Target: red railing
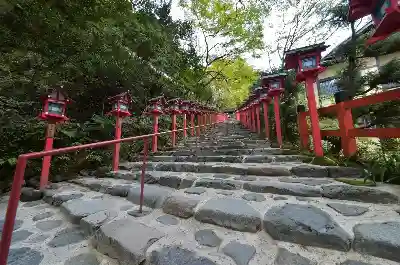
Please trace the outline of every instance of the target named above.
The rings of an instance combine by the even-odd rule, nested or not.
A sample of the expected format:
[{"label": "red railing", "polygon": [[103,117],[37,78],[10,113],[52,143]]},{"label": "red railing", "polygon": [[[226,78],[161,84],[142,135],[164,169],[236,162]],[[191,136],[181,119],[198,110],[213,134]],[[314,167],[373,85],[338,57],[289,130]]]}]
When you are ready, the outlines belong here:
[{"label": "red railing", "polygon": [[196,127],[198,132],[199,132],[205,129],[205,127],[210,127],[218,123],[222,122],[227,118],[224,116],[219,118],[216,122],[207,124],[205,122],[198,125],[175,130],[166,131],[164,132],[138,136],[106,141],[75,146],[55,149],[49,151],[45,151],[23,154],[18,157],[10,194],[8,204],[0,245],[0,265],[6,265],[16,216],[19,201],[27,162],[30,159],[40,158],[68,153],[86,149],[91,149],[114,145],[126,142],[131,142],[137,140],[144,140],[143,160],[141,183],[140,211],[141,210],[143,202],[144,177],[145,171],[145,166],[148,150],[148,140],[155,136],[180,132],[189,129],[194,130]]},{"label": "red railing", "polygon": [[[354,124],[352,114],[352,109],[390,101],[395,101],[400,99],[400,88],[361,98],[343,102],[333,105],[318,109],[319,115],[323,116],[329,114],[335,114],[337,118],[339,126],[339,129],[335,130],[321,130],[321,136],[336,136],[341,138],[341,144],[344,156],[350,156],[356,153],[357,147],[355,138],[360,137],[396,138],[400,138],[400,128],[354,128]],[[309,149],[309,135],[313,133],[308,129],[307,116],[309,116],[309,111],[305,112],[300,112],[298,116],[298,122],[301,146],[305,149]]]}]

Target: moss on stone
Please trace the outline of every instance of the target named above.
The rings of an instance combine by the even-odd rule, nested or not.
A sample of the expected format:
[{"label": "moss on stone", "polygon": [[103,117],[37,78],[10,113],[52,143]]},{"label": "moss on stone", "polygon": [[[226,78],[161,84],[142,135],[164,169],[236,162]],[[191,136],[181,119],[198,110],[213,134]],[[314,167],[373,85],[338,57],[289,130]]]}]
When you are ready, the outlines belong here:
[{"label": "moss on stone", "polygon": [[337,178],[334,180],[341,182],[351,185],[358,186],[377,186],[375,185],[377,184],[370,180],[366,180],[358,178]]}]

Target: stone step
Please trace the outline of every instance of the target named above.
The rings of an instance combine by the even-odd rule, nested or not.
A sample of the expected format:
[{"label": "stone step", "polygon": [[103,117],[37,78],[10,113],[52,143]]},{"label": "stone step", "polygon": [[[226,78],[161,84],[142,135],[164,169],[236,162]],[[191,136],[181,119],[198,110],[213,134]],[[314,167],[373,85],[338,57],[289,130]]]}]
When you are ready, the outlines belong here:
[{"label": "stone step", "polygon": [[[145,175],[145,183],[158,185],[178,189],[183,189],[193,187],[203,187],[224,190],[236,191],[241,189],[253,192],[304,197],[321,197],[339,200],[356,201],[370,203],[391,204],[395,204],[399,202],[400,188],[385,185],[376,187],[362,187],[347,185],[329,178],[308,178],[284,177],[246,176],[226,174],[198,173],[180,173],[165,171],[147,171]],[[108,176],[118,179],[128,180],[134,182],[140,181],[141,175],[141,171],[126,171],[122,170],[117,172],[111,172]],[[96,184],[93,189],[99,190],[101,187]]]},{"label": "stone step", "polygon": [[[307,156],[293,155],[260,155],[238,156],[231,156],[226,156],[149,156],[148,159],[149,161],[158,162],[215,162],[238,163],[260,163],[283,162],[291,162],[296,161],[300,162],[304,160]],[[142,161],[144,157],[138,157],[136,161]]]},{"label": "stone step", "polygon": [[[120,197],[87,190],[74,184],[59,183],[59,188],[46,196],[45,200],[50,203],[59,201],[61,194],[66,198],[61,205],[61,211],[74,223],[79,224],[84,233],[93,236],[93,242],[98,251],[118,260],[119,264],[149,264],[165,265],[169,264],[242,265],[272,264],[281,265],[303,264],[307,265],[326,264],[348,265],[352,264],[373,265],[377,264],[396,265],[400,260],[400,247],[396,236],[400,233],[400,224],[394,206],[368,204],[330,203],[322,200],[312,201],[299,201],[293,196],[280,201],[274,197],[253,193],[222,194],[207,188],[200,194],[190,193],[190,189],[177,191],[169,188],[145,185],[144,194],[144,202],[147,206],[141,214],[138,209],[140,189],[138,184],[130,184],[122,180],[80,179],[83,186],[94,181],[109,182],[107,192],[126,188],[127,192]],[[67,194],[83,194],[79,198],[68,200]]]},{"label": "stone step", "polygon": [[247,149],[243,148],[237,149],[221,149],[217,150],[209,149],[198,149],[194,148],[190,149],[186,149],[182,148],[183,149],[166,151],[155,153],[158,155],[169,155],[182,156],[191,155],[195,154],[199,156],[204,156],[227,155],[239,156],[244,155],[298,155],[298,151],[288,149],[270,148],[251,148]]},{"label": "stone step", "polygon": [[231,144],[265,144],[265,145],[269,144],[269,141],[265,140],[257,139],[234,139],[224,140],[216,138],[217,139],[198,139],[194,140],[194,139],[184,141],[182,144],[190,145],[201,144],[207,144],[205,145],[214,144],[224,144],[222,145]]},{"label": "stone step", "polygon": [[[343,177],[359,177],[361,173],[360,169],[355,168],[331,166],[318,166],[297,162],[285,162],[263,163],[236,163],[202,162],[198,163],[194,162],[158,162],[148,161],[146,164],[146,170],[151,171],[193,172],[204,173],[218,173],[244,175],[269,176],[289,176],[294,175],[300,177],[332,178]],[[142,162],[125,162],[120,164],[120,169],[127,170],[140,170],[142,167]]]},{"label": "stone step", "polygon": [[267,148],[269,147],[269,143],[263,143],[265,144],[258,143],[250,144],[246,144],[239,142],[233,142],[235,143],[227,144],[218,144],[208,143],[208,145],[205,143],[197,145],[195,144],[191,145],[190,148],[200,150],[216,150],[235,149],[251,149],[258,148],[262,147]]}]

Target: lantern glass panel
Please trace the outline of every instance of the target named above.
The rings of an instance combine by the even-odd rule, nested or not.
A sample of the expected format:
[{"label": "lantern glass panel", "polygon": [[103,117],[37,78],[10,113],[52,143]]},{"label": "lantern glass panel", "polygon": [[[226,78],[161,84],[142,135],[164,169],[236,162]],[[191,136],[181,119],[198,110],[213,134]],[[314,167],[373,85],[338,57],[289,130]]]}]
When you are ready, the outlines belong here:
[{"label": "lantern glass panel", "polygon": [[275,82],[271,82],[270,85],[271,89],[279,89],[280,87],[280,82],[274,81]]},{"label": "lantern glass panel", "polygon": [[48,102],[48,112],[51,114],[61,115],[63,114],[64,104],[60,102]]},{"label": "lantern glass panel", "polygon": [[301,59],[301,69],[305,70],[308,69],[316,68],[317,67],[317,63],[316,56],[309,56],[311,57],[306,57]]},{"label": "lantern glass panel", "polygon": [[372,14],[375,19],[379,21],[381,21],[384,17],[386,14],[386,9],[390,7],[391,5],[391,1],[389,0],[379,0],[381,1],[377,1],[377,4]]},{"label": "lantern glass panel", "polygon": [[128,111],[128,106],[126,104],[122,103],[120,103],[120,110],[123,111]]},{"label": "lantern glass panel", "polygon": [[118,110],[118,103],[114,103],[112,107],[112,110]]},{"label": "lantern glass panel", "polygon": [[153,102],[153,110],[156,110],[161,111],[161,106],[157,103],[159,102],[155,102],[154,104]]}]

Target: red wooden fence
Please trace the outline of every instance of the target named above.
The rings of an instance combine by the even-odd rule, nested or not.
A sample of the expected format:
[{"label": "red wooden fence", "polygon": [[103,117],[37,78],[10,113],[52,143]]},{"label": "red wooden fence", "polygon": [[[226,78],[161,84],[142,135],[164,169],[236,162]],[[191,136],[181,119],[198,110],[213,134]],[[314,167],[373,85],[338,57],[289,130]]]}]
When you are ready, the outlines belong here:
[{"label": "red wooden fence", "polygon": [[[400,88],[365,97],[343,102],[318,109],[318,113],[322,116],[329,114],[335,114],[339,124],[339,129],[335,130],[321,130],[321,136],[336,136],[341,138],[341,145],[345,156],[350,156],[356,153],[357,150],[356,137],[367,137],[390,138],[400,138],[400,128],[354,128],[354,124],[352,114],[352,109],[390,101],[400,100]],[[309,111],[304,112],[300,112],[298,116],[298,122],[300,138],[300,143],[302,148],[307,149],[309,148],[309,136],[311,132],[308,127],[307,116],[309,116]]]}]

